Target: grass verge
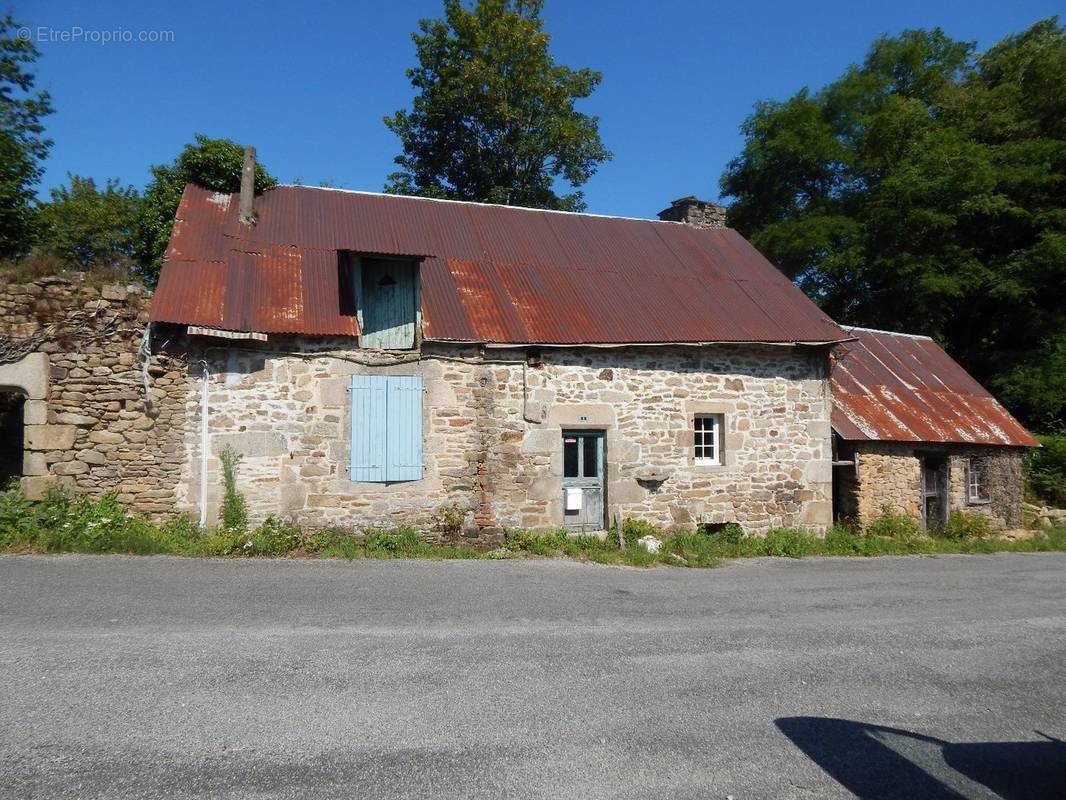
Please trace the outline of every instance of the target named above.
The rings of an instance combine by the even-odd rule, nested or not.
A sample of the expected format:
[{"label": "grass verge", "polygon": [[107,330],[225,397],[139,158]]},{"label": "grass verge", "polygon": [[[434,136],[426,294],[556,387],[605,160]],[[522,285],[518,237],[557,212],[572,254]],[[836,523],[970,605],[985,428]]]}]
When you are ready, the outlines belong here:
[{"label": "grass verge", "polygon": [[[1030,538],[1011,540],[990,536],[986,524],[964,515],[953,519],[937,536],[921,535],[912,523],[887,511],[865,533],[837,525],[822,537],[792,527],[773,530],[765,535],[746,535],[734,524],[667,533],[642,520],[626,520],[621,534],[626,546],[620,548],[616,531],[603,540],[595,536],[570,536],[563,530],[539,534],[520,530],[507,531],[501,549],[485,553],[468,546],[442,545],[426,541],[413,527],[394,530],[369,529],[359,535],[334,529],[305,532],[272,517],[255,527],[226,528],[204,531],[188,516],[179,516],[161,524],[129,514],[111,494],[95,499],[50,491],[43,501],[31,502],[16,488],[0,491],[0,552],[63,552],[265,557],[294,556],[358,559],[449,559],[563,557],[596,563],[648,567],[658,565],[713,568],[723,559],[768,556],[791,557],[1066,551],[1066,525],[1036,533]],[[662,542],[655,553],[637,543],[643,536],[654,536]]]}]

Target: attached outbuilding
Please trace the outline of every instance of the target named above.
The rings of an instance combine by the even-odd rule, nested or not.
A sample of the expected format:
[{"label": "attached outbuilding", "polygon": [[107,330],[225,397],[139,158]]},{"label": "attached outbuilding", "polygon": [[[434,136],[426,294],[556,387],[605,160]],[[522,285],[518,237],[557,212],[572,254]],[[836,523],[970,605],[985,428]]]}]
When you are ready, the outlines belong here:
[{"label": "attached outbuilding", "polygon": [[954,509],[986,515],[997,529],[1010,529],[1022,527],[1023,472],[1025,451],[1039,443],[997,400],[929,337],[842,326],[852,340],[836,345],[832,354],[834,457],[834,516],[867,526],[887,507],[933,528],[945,523]]}]

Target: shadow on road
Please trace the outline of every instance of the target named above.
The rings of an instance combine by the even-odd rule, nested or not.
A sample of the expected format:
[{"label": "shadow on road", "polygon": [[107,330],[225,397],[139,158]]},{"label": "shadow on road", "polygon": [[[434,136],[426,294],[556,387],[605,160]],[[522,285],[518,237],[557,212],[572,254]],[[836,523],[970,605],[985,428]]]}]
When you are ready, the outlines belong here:
[{"label": "shadow on road", "polygon": [[1046,741],[954,743],[903,730],[842,719],[814,717],[788,717],[775,720],[778,728],[798,747],[833,778],[863,800],[893,800],[897,798],[925,798],[935,800],[994,800],[1031,800],[1066,797],[1066,742],[1048,737]]}]

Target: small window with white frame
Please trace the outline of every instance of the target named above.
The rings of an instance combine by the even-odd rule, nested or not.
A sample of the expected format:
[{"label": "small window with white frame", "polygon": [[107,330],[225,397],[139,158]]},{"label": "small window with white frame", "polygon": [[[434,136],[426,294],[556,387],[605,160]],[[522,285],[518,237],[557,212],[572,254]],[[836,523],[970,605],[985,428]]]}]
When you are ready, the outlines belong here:
[{"label": "small window with white frame", "polygon": [[694,418],[694,459],[696,465],[722,465],[722,436],[724,417],[720,414],[696,414]]},{"label": "small window with white frame", "polygon": [[966,474],[967,478],[967,499],[970,504],[978,504],[990,502],[987,492],[985,471],[983,462],[979,459],[969,458],[967,464]]}]

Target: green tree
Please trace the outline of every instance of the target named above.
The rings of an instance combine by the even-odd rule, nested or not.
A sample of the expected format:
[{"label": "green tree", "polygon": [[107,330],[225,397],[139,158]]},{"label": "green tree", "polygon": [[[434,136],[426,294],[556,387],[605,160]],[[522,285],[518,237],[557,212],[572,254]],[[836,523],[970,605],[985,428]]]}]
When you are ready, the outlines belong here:
[{"label": "green tree", "polygon": [[805,89],[786,101],[759,103],[744,125],[745,147],[721,178],[722,193],[733,198],[728,220],[840,322],[931,334],[1031,426],[1058,427],[1066,414],[1066,307],[1061,299],[1066,280],[1066,31],[1050,18],[978,55],[971,43],[953,41],[941,31],[909,31],[875,41],[864,62],[816,93]]},{"label": "green tree", "polygon": [[31,40],[17,36],[20,26],[8,13],[0,21],[0,256],[9,257],[24,254],[32,245],[34,214],[33,204],[34,188],[43,174],[43,163],[52,144],[51,140],[43,136],[44,128],[41,120],[53,111],[49,95],[46,91],[33,92],[35,77],[31,69],[40,54]]},{"label": "green tree", "polygon": [[[400,138],[404,152],[394,160],[402,169],[390,175],[386,192],[564,210],[584,209],[583,193],[577,191],[611,155],[599,138],[598,118],[575,111],[574,101],[588,97],[602,79],[598,72],[557,65],[549,50],[550,36],[543,31],[542,0],[477,0],[471,9],[464,7],[460,0],[444,0],[444,19],[420,20],[420,33],[413,34],[419,66],[406,72],[417,92],[411,111],[399,110],[384,122]],[[576,190],[560,197],[555,190],[560,178]]]},{"label": "green tree", "polygon": [[[169,239],[176,211],[186,184],[191,183],[219,192],[233,193],[239,191],[244,157],[243,147],[228,139],[214,139],[197,133],[194,142],[186,145],[172,164],[151,166],[152,178],[145,190],[140,206],[134,249],[138,265],[146,281],[152,283],[157,280]],[[257,194],[277,184],[276,178],[269,174],[261,164],[256,163],[255,190]]]},{"label": "green tree", "polygon": [[8,258],[25,253],[32,242],[35,218],[34,200],[35,167],[31,157],[18,141],[7,132],[0,130],[0,257]]},{"label": "green tree", "polygon": [[102,190],[98,189],[93,179],[68,174],[69,186],[60,186],[51,190],[51,201],[42,205],[38,213],[38,247],[55,253],[68,262],[89,269],[96,267],[128,267],[131,263],[140,197],[132,185],[123,187],[117,179],[107,181]]}]

